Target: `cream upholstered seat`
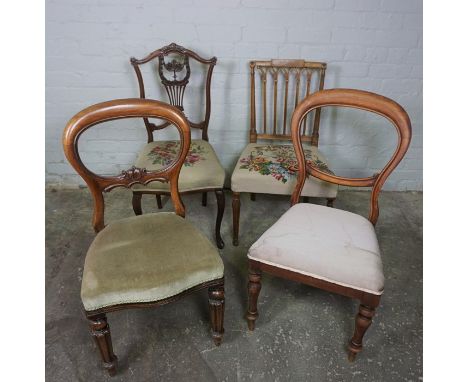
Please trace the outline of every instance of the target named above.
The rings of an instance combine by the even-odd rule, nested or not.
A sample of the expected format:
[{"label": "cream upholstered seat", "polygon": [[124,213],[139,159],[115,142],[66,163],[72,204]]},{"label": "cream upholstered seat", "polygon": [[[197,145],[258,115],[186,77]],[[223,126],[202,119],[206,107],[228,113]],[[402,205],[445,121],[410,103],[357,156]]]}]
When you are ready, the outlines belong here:
[{"label": "cream upholstered seat", "polygon": [[[289,144],[278,145],[255,143],[250,143],[243,151],[235,167],[231,180],[231,187],[233,192],[267,193],[271,194],[292,195],[296,182],[297,162],[294,151],[293,146]],[[337,194],[338,186],[312,177],[309,177],[305,183],[302,194],[304,196],[331,198],[335,198]],[[307,158],[316,166],[324,171],[333,174],[328,168],[327,161],[323,154],[314,146],[308,146],[305,150]]]},{"label": "cream upholstered seat", "polygon": [[173,213],[148,214],[127,218],[112,223],[98,233],[87,253],[84,266],[81,294],[84,307],[88,311],[118,304],[157,301],[173,296],[202,283],[222,278],[224,270],[223,263],[217,250],[201,232],[185,219]]},{"label": "cream upholstered seat", "polygon": [[[180,173],[179,180],[179,191],[182,192],[216,188],[223,189],[225,180],[225,171],[210,143],[204,140],[192,140],[189,152]],[[145,168],[150,171],[159,170],[173,162],[175,156],[180,150],[179,141],[155,141],[145,145],[138,155],[135,166],[141,168]],[[145,186],[136,184],[133,188],[134,191],[150,190],[163,191],[169,192],[169,184],[160,182],[152,182]]]},{"label": "cream upholstered seat", "polygon": [[306,203],[301,203],[293,206],[250,247],[248,254],[249,259],[275,266],[362,291],[378,295],[382,294],[384,285],[384,279],[379,247],[374,228],[371,222],[359,215],[345,211]]}]

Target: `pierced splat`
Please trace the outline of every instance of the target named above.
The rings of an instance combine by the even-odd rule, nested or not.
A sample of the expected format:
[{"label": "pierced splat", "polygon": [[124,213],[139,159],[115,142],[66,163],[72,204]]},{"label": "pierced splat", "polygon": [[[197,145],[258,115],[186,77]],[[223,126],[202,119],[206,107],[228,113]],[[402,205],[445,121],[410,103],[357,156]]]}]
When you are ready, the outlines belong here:
[{"label": "pierced splat", "polygon": [[[183,61],[180,61],[174,58],[166,63],[166,56],[160,55],[158,62],[158,69],[159,75],[168,95],[171,105],[178,107],[179,109],[183,111],[183,99],[186,87],[189,81],[190,73],[189,57],[187,55],[183,55]],[[170,72],[173,78],[168,80],[164,73],[165,71]],[[185,69],[185,76],[179,80],[178,75]]]},{"label": "pierced splat", "polygon": [[[183,103],[185,90],[189,82],[191,71],[189,60],[193,60],[207,68],[205,78],[204,100],[205,110],[204,120],[198,121],[193,121],[187,116],[192,129],[197,129],[202,130],[202,139],[208,141],[208,128],[211,111],[211,81],[212,73],[217,61],[216,56],[208,59],[203,58],[196,53],[177,44],[172,43],[154,51],[142,59],[131,58],[130,61],[135,71],[138,81],[140,92],[140,98],[145,98],[145,88],[140,66],[149,62],[157,59],[157,63],[154,64],[158,72],[161,81],[167,92],[170,104],[176,107],[180,110],[184,111]],[[147,130],[148,138],[148,142],[153,142],[153,132],[164,128],[168,126],[166,122],[159,124],[152,123],[147,118],[143,118]]]}]

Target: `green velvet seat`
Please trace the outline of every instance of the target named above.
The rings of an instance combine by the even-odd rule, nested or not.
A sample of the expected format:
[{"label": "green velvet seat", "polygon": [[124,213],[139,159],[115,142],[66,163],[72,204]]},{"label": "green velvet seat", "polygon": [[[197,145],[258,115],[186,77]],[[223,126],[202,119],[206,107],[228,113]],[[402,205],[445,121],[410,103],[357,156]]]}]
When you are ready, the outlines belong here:
[{"label": "green velvet seat", "polygon": [[87,312],[105,307],[119,304],[156,301],[171,297],[202,283],[222,278],[224,273],[224,267],[218,251],[199,230],[183,218],[173,213],[163,212],[132,217],[113,222],[97,234],[87,253],[84,266],[81,294],[83,304]]}]

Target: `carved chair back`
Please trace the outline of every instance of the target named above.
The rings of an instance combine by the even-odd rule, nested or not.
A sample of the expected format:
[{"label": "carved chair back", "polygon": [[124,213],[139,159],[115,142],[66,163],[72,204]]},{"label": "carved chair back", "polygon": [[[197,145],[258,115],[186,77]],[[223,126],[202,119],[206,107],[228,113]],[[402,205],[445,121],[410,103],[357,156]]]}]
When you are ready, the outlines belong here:
[{"label": "carved chair back", "polygon": [[[375,225],[379,214],[378,197],[383,184],[402,159],[407,151],[411,140],[412,129],[409,117],[405,110],[396,102],[388,98],[369,92],[350,89],[331,89],[317,92],[304,99],[298,106],[292,116],[291,129],[294,148],[298,162],[298,180],[291,201],[292,205],[298,203],[306,178],[309,174],[319,179],[340,185],[355,187],[372,187],[370,206],[369,220]],[[322,171],[306,162],[300,138],[300,126],[307,114],[316,109],[328,106],[340,106],[366,110],[380,115],[388,119],[395,126],[398,136],[398,144],[393,156],[380,172],[365,178],[352,178],[336,176]]]},{"label": "carved chair back", "polygon": [[[145,98],[145,88],[140,66],[157,59],[157,68],[159,77],[166,90],[169,99],[169,103],[184,112],[184,95],[191,76],[190,58],[195,60],[201,64],[206,65],[207,69],[205,81],[205,108],[204,119],[199,122],[189,121],[191,128],[202,130],[202,139],[208,141],[208,128],[211,111],[211,94],[210,96],[212,72],[217,61],[216,57],[205,59],[201,57],[196,53],[174,43],[172,43],[151,53],[142,59],[131,58],[130,61],[135,71],[138,81],[140,93],[140,98]],[[148,118],[144,118],[144,122],[148,133],[148,142],[153,142],[153,131],[167,127],[167,122],[159,125],[149,122]]]},{"label": "carved chair back", "polygon": [[[124,187],[128,188],[137,183],[145,185],[153,181],[170,182],[170,192],[176,213],[180,216],[185,217],[185,209],[178,190],[178,179],[181,168],[189,149],[191,140],[189,123],[181,111],[175,107],[159,101],[139,99],[121,99],[101,103],[88,107],[72,117],[65,128],[63,136],[63,146],[66,157],[72,166],[85,181],[90,189],[94,202],[93,227],[97,233],[104,228],[104,204],[103,193],[118,187]],[[173,162],[161,170],[150,172],[143,168],[133,167],[116,176],[102,176],[94,173],[85,166],[80,157],[78,147],[78,141],[82,133],[91,127],[106,121],[127,118],[143,118],[156,118],[164,120],[167,125],[173,125],[177,128],[180,138],[180,150]]]},{"label": "carved chair back", "polygon": [[[326,69],[326,63],[297,60],[272,60],[268,61],[250,61],[250,68],[251,88],[250,143],[256,143],[257,139],[278,140],[291,140],[291,135],[289,127],[290,117],[300,100],[314,92],[323,89]],[[320,116],[320,108],[315,110],[314,117],[311,123],[304,119],[301,126],[301,138],[318,147]],[[259,114],[260,125],[257,130],[256,90],[260,91],[261,107]],[[260,89],[255,88],[257,79],[260,84]],[[278,88],[283,97],[278,96]]]}]

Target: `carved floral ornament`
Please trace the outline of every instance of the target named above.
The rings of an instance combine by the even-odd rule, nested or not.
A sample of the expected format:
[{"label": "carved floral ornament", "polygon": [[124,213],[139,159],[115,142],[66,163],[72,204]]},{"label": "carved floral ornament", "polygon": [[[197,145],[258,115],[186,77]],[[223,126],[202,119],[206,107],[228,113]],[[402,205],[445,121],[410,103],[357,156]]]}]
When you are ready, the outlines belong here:
[{"label": "carved floral ornament", "polygon": [[121,175],[125,180],[134,181],[140,180],[148,173],[146,169],[147,168],[140,168],[133,166],[131,168],[127,170],[122,170]]}]

